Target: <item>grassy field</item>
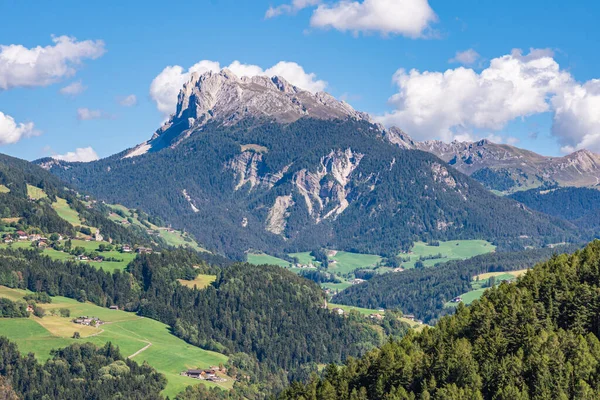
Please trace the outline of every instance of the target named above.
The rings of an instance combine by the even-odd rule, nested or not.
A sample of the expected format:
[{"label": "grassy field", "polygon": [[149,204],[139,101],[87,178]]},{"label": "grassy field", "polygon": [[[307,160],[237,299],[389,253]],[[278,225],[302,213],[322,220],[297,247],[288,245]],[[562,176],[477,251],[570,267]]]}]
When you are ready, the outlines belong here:
[{"label": "grassy field", "polygon": [[489,253],[495,251],[495,246],[488,242],[483,240],[456,240],[454,241],[439,242],[439,246],[430,246],[423,242],[416,242],[411,250],[408,254],[400,254],[399,257],[409,257],[410,260],[402,263],[404,268],[413,268],[420,257],[430,257],[441,253],[441,258],[431,259],[422,261],[427,268],[436,264],[453,260],[466,259],[479,255]]},{"label": "grassy field", "polygon": [[[410,252],[399,256],[408,260],[401,263],[405,269],[414,268],[415,264],[422,257],[431,259],[422,260],[423,264],[428,267],[447,261],[470,258],[479,255],[495,251],[495,246],[485,240],[458,240],[454,241],[439,242],[439,246],[430,246],[423,242],[416,242]],[[362,269],[373,269],[380,274],[390,272],[391,268],[381,266],[382,257],[377,255],[328,250],[329,265],[327,271],[334,274],[340,281],[339,283],[325,283],[320,286],[339,292],[350,287],[355,276],[354,271]],[[296,273],[300,273],[303,269],[292,267],[287,261],[265,254],[248,254],[248,262],[256,265],[269,264],[278,265],[287,268]],[[300,264],[321,266],[308,252],[289,253],[289,257],[295,257]]]},{"label": "grassy field", "polygon": [[10,190],[7,186],[3,185],[0,185],[0,193],[9,193],[10,191]]},{"label": "grassy field", "polygon": [[[98,268],[102,268],[106,271],[112,272],[116,270],[122,270],[136,257],[136,253],[121,253],[115,249],[111,251],[99,253],[100,255],[117,259],[122,261],[115,262],[101,261],[103,262],[87,261],[89,264]],[[109,244],[106,242],[102,242],[79,240],[72,240],[72,247],[82,247],[86,249],[86,251],[96,251],[100,243]]]},{"label": "grassy field", "polygon": [[165,227],[160,227],[148,222],[149,227],[143,224],[138,218],[138,214],[126,207],[118,204],[116,205],[107,205],[115,211],[123,211],[128,218],[124,218],[117,214],[113,213],[109,215],[109,219],[113,220],[114,222],[121,223],[124,219],[131,218],[134,224],[145,229],[150,229],[156,231],[161,238],[163,238],[168,245],[176,247],[183,246],[188,246],[197,251],[206,252],[208,251],[202,247],[186,233],[176,230],[170,230]]},{"label": "grassy field", "polygon": [[[136,257],[136,253],[121,253],[115,250],[112,251],[99,253],[105,257],[112,257],[121,261],[113,262],[106,261],[98,262],[90,260],[79,262],[86,262],[99,269],[101,268],[111,273],[117,270],[124,270],[127,265]],[[43,254],[47,255],[53,259],[61,261],[71,260],[75,260],[76,257],[68,253],[57,251],[51,248],[47,248],[43,250]],[[82,247],[86,249],[86,252],[96,251],[100,243],[109,244],[106,242],[86,241],[84,240],[72,239],[72,247]],[[31,248],[31,242],[27,241],[22,242],[16,242],[9,244],[0,243],[0,248],[22,248],[27,249]]]},{"label": "grassy field", "polygon": [[31,185],[27,184],[27,191],[28,197],[29,197],[35,200],[39,200],[39,199],[47,197],[46,193],[41,189]]},{"label": "grassy field", "polygon": [[339,251],[334,255],[329,257],[330,262],[328,270],[335,273],[346,274],[354,271],[358,269],[371,269],[383,259],[379,256],[375,255],[354,253]]},{"label": "grassy field", "polygon": [[253,254],[249,253],[247,256],[248,263],[256,265],[262,265],[266,264],[273,265],[278,265],[282,267],[289,267],[292,265],[288,261],[272,256],[265,254]]},{"label": "grassy field", "polygon": [[[342,308],[345,312],[349,312],[352,310],[356,311],[363,315],[368,316],[372,314],[379,314],[384,315],[385,311],[381,311],[374,309],[370,309],[351,306],[329,303],[328,306],[329,309],[338,308]],[[406,323],[412,328],[418,331],[422,330],[427,324],[421,324],[406,318],[401,318],[402,321]]]},{"label": "grassy field", "polygon": [[[504,272],[494,272],[481,274],[474,277],[471,283],[472,290],[461,295],[462,303],[468,305],[480,298],[488,287],[490,278],[494,277],[496,284],[506,280],[513,280],[523,275],[529,270],[526,269],[521,270]],[[460,303],[447,302],[444,307],[455,307]]]},{"label": "grassy field", "polygon": [[65,220],[74,226],[81,226],[82,224],[78,212],[70,207],[66,200],[61,198],[57,197],[56,201],[52,205],[53,208],[61,218]]},{"label": "grassy field", "polygon": [[[162,395],[173,397],[187,386],[198,384],[198,380],[180,376],[179,373],[189,368],[205,368],[227,362],[227,357],[218,353],[206,351],[188,344],[170,333],[168,326],[157,321],[140,317],[132,313],[104,308],[62,297],[54,297],[52,303],[39,305],[48,311],[65,307],[71,309],[71,318],[47,316],[41,319],[33,317],[27,318],[2,319],[0,326],[0,335],[6,336],[17,344],[22,353],[33,352],[40,361],[48,360],[52,349],[64,347],[72,343],[86,341],[101,346],[109,341],[120,347],[123,357],[131,357],[140,364],[145,361],[167,377],[168,384]],[[71,322],[72,317],[81,315],[96,316],[106,323],[97,328],[77,326]],[[28,292],[21,290],[15,290],[0,286],[0,297],[6,297],[15,300],[21,298]],[[219,383],[202,382],[208,386],[217,386],[228,389],[232,387],[233,382],[230,378],[227,382]],[[74,331],[79,331],[85,337],[78,340],[69,338]]]},{"label": "grassy field", "polygon": [[290,257],[294,257],[297,258],[299,263],[305,265],[307,265],[312,264],[316,266],[320,265],[320,262],[317,262],[310,254],[310,252],[302,252],[298,253],[293,253],[289,254]]},{"label": "grassy field", "polygon": [[189,280],[177,279],[183,285],[190,288],[202,289],[209,285],[216,280],[216,275],[208,275],[200,274],[193,280]]},{"label": "grassy field", "polygon": [[496,277],[500,277],[500,280],[502,275],[510,275],[514,277],[519,277],[525,274],[528,270],[529,269],[525,269],[521,270],[508,272],[494,272],[486,273],[478,275],[473,278],[474,282],[478,278],[480,279],[478,280],[483,280],[488,279],[493,276]]}]

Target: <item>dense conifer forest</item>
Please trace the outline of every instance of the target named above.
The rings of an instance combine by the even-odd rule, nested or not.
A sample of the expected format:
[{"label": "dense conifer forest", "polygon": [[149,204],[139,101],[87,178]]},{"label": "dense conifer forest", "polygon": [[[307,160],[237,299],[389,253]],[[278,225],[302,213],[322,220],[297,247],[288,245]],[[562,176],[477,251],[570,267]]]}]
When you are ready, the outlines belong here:
[{"label": "dense conifer forest", "polygon": [[294,383],[278,398],[283,399],[442,399],[449,400],[476,399],[596,399],[600,397],[600,326],[598,317],[600,310],[600,242],[596,241],[572,255],[558,255],[537,266],[514,284],[503,283],[499,287],[488,290],[480,300],[467,307],[459,306],[456,315],[442,318],[435,327],[418,334],[411,333],[399,341],[392,341],[360,358],[348,360],[343,367],[328,365],[321,378],[315,377],[307,384]]},{"label": "dense conifer forest", "polygon": [[31,354],[22,357],[15,345],[0,336],[0,379],[0,398],[8,400],[73,399],[99,400],[110,399],[123,399],[142,400],[163,399],[159,392],[166,386],[166,378],[145,364],[139,365],[121,356],[118,349],[108,343],[102,349],[88,343],[72,345],[63,349],[54,351],[50,360],[41,365]]}]

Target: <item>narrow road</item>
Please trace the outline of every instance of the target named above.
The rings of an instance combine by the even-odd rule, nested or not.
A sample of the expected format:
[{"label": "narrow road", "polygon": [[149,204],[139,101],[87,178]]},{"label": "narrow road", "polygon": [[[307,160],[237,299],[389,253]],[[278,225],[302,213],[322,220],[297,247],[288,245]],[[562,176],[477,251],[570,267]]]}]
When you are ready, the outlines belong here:
[{"label": "narrow road", "polygon": [[138,355],[150,347],[153,344],[150,342],[145,342],[148,343],[146,346],[132,354],[133,355],[128,356],[128,359],[131,359]]}]

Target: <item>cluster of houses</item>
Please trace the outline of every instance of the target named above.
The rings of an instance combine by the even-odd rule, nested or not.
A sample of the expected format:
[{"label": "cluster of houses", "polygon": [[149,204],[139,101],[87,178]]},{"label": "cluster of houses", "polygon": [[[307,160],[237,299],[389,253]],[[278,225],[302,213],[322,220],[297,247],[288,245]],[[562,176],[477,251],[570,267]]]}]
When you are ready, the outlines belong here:
[{"label": "cluster of houses", "polygon": [[217,375],[217,373],[226,374],[227,370],[224,368],[213,366],[208,369],[189,369],[181,373],[181,375],[189,377],[194,379],[205,380],[213,382],[223,382],[227,380],[224,377]]},{"label": "cluster of houses", "polygon": [[88,326],[98,326],[104,323],[103,321],[96,317],[81,316],[79,317],[74,319],[73,322],[77,324]]},{"label": "cluster of houses", "polygon": [[365,282],[365,280],[364,279],[356,278],[351,281],[352,286],[353,285],[355,285]]},{"label": "cluster of houses", "polygon": [[[152,254],[153,250],[151,248],[141,247],[142,246],[135,248],[135,252],[139,254]],[[130,246],[128,245],[124,245],[121,247],[121,251],[125,253],[131,253],[134,249]]]},{"label": "cluster of houses", "polygon": [[297,263],[293,266],[296,268],[305,269],[314,269],[318,268],[313,264],[311,263],[309,264],[305,264]]},{"label": "cluster of houses", "polygon": [[[12,234],[7,234],[3,236],[3,243],[8,244],[18,241],[28,241],[36,243],[39,248],[44,248],[48,247],[48,238],[45,237],[39,234],[28,234],[25,232],[20,230]],[[62,235],[59,235],[58,240],[63,240]]]}]

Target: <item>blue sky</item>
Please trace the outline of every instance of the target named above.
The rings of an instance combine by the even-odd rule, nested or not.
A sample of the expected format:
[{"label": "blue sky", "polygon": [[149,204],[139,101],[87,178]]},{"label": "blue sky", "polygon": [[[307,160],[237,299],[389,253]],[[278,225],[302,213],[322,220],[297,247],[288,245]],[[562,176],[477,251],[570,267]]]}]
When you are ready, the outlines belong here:
[{"label": "blue sky", "polygon": [[[290,15],[265,18],[267,10],[292,0],[251,1],[247,0],[178,1],[168,5],[162,1],[107,1],[103,2],[0,0],[0,45],[21,45],[28,49],[54,45],[51,35],[104,42],[104,53],[82,58],[71,66],[75,74],[55,77],[51,83],[34,79],[34,83],[6,81],[2,89],[2,73],[13,79],[0,54],[0,112],[20,123],[34,123],[33,136],[0,146],[0,152],[31,160],[48,155],[62,154],[91,146],[101,158],[146,141],[165,119],[150,94],[150,83],[166,66],[179,65],[185,70],[201,60],[213,60],[225,66],[236,60],[267,69],[281,61],[294,62],[328,84],[325,90],[387,123],[396,123],[417,139],[443,138],[450,139],[489,137],[552,156],[585,147],[600,152],[600,117],[593,113],[599,103],[600,55],[596,50],[600,35],[597,25],[600,3],[592,1],[554,2],[540,1],[396,0],[394,7],[411,6],[430,7],[436,20],[427,22],[419,35],[393,30],[373,14],[366,29],[346,14],[345,28],[313,21],[319,6],[333,13],[339,11],[339,0],[322,1]],[[511,104],[517,96],[495,79],[488,81],[488,69],[492,59],[501,59],[498,63],[540,74],[534,85],[504,76],[500,71],[500,80],[526,87],[518,95],[527,97],[533,89],[538,97],[536,104]],[[471,49],[480,57],[457,73],[443,74],[461,69],[461,62],[449,62],[456,54]],[[78,95],[63,95],[59,90],[78,81],[86,89]],[[396,70],[404,68],[404,87],[392,81]],[[461,98],[461,78],[473,85],[465,98]],[[118,104],[129,95],[136,96],[136,105],[125,106]],[[78,109],[90,109],[85,120],[78,119]],[[353,2],[359,12],[367,11],[362,0]],[[538,56],[526,58],[530,48],[541,49]],[[552,80],[548,87],[538,90],[539,82]],[[400,93],[402,100],[390,103],[390,97]],[[523,49],[522,55],[511,53],[512,49]],[[544,75],[555,66],[551,78]],[[425,70],[440,75],[422,75]],[[391,0],[364,0],[373,3]]]}]

